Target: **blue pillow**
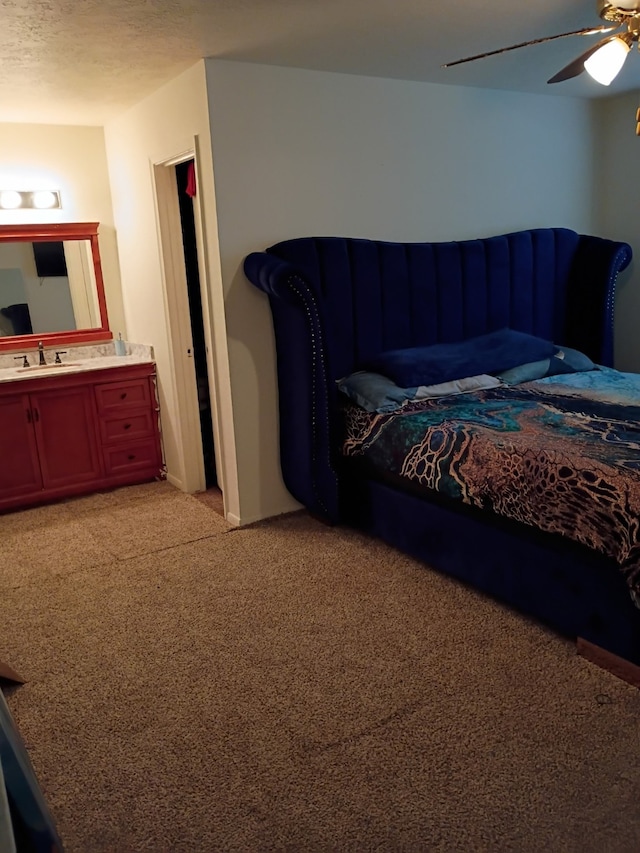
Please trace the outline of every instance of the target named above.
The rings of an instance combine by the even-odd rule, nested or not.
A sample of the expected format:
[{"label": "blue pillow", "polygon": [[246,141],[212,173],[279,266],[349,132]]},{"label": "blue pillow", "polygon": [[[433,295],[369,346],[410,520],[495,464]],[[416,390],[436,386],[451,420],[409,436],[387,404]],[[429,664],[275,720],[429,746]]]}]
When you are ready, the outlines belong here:
[{"label": "blue pillow", "polygon": [[522,332],[507,328],[455,343],[443,343],[430,346],[391,350],[382,353],[367,362],[364,369],[385,375],[401,387],[413,387],[421,385],[432,385],[480,374],[495,374],[513,367],[551,357],[557,349],[553,343]]},{"label": "blue pillow", "polygon": [[493,376],[487,375],[474,376],[436,385],[402,388],[386,377],[375,373],[358,371],[337,382],[338,389],[350,399],[370,413],[389,413],[400,409],[405,402],[446,397],[499,386],[501,382]]},{"label": "blue pillow", "polygon": [[388,378],[380,374],[370,372],[358,371],[337,382],[338,389],[354,402],[369,412],[385,413],[394,411],[401,407],[405,401],[413,398],[417,388],[401,388]]},{"label": "blue pillow", "polygon": [[[574,372],[581,372],[593,370],[596,366],[590,358],[580,351],[561,345],[554,358],[561,360]],[[561,372],[568,372],[567,369]]]},{"label": "blue pillow", "polygon": [[516,385],[540,379],[546,377],[549,373],[551,362],[553,357],[520,365],[518,365],[495,375],[507,385]]},{"label": "blue pillow", "polygon": [[589,371],[595,369],[595,364],[584,354],[579,351],[565,347],[560,347],[557,353],[549,358],[520,365],[497,374],[498,378],[508,385],[515,385],[559,374]]}]

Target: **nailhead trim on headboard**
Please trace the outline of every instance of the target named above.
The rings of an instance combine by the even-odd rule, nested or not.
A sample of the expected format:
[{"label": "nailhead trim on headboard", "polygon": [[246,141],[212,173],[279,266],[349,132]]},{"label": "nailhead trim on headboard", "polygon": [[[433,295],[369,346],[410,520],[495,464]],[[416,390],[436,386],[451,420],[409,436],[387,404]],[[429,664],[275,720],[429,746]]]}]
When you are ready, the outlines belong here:
[{"label": "nailhead trim on headboard", "polygon": [[[312,410],[311,415],[313,440],[312,445],[312,466],[314,473],[317,468],[317,420],[319,404],[318,402],[317,371],[320,367],[325,380],[321,385],[324,391],[325,428],[329,437],[331,430],[328,414],[329,410],[328,387],[327,381],[328,373],[324,357],[324,350],[319,314],[315,298],[304,281],[298,275],[292,275],[285,282],[303,303],[310,330],[312,358]],[[312,475],[312,487],[314,495],[320,507],[326,514],[330,515],[327,505],[319,491],[316,479]],[[326,457],[325,461],[330,471],[337,477],[327,442]]]}]

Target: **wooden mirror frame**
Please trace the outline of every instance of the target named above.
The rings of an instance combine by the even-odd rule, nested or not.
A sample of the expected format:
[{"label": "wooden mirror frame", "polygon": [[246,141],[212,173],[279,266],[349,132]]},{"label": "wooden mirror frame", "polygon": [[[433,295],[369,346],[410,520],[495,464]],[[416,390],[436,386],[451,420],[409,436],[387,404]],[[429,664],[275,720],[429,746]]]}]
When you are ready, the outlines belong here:
[{"label": "wooden mirror frame", "polygon": [[59,223],[0,225],[0,242],[42,242],[76,240],[89,240],[94,269],[95,280],[100,318],[100,327],[24,335],[19,335],[0,337],[0,352],[36,348],[39,341],[46,347],[61,344],[69,345],[111,341],[113,336],[109,328],[106,301],[98,241],[98,222],[86,223]]}]

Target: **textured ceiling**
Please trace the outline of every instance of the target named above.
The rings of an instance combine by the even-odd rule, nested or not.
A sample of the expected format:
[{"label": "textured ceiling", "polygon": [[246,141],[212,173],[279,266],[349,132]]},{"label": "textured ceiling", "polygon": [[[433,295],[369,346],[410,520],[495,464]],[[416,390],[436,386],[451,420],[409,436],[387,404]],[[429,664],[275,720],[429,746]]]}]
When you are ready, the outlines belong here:
[{"label": "textured ceiling", "polygon": [[602,97],[640,89],[640,58],[635,51],[611,87],[601,87],[584,74],[578,79],[548,87],[546,80],[597,40],[598,36],[565,38],[448,69],[440,68],[444,62],[528,40],[599,24],[596,0],[404,0],[0,0],[0,121],[101,124],[150,93],[201,57],[216,57],[395,78],[583,97]]}]

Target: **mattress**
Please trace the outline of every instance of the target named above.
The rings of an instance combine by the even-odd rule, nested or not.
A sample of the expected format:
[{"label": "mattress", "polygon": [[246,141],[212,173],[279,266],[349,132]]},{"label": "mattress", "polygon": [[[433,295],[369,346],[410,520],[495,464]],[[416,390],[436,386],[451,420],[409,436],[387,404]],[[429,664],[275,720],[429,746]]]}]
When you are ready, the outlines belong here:
[{"label": "mattress", "polygon": [[532,382],[407,403],[394,413],[368,413],[357,405],[345,404],[343,455],[366,463],[366,468],[412,490],[440,496],[573,540],[615,559],[635,601],[640,607],[640,376],[600,367],[590,371],[549,377]]}]

